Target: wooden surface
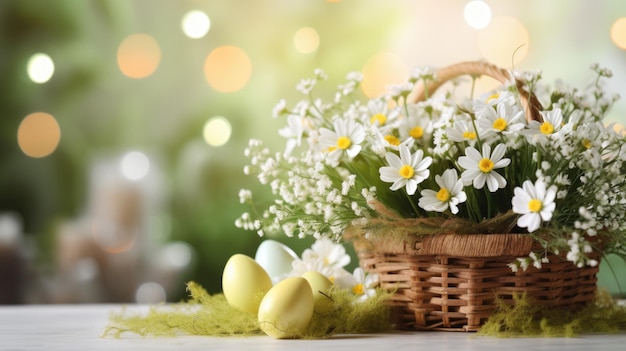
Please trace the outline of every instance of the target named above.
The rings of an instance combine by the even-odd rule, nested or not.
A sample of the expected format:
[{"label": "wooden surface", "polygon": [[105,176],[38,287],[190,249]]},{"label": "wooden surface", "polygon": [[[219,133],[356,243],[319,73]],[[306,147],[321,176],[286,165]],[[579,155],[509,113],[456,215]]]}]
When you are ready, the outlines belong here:
[{"label": "wooden surface", "polygon": [[[363,351],[384,350],[400,351],[405,350],[448,350],[461,351],[466,350],[489,351],[516,350],[557,350],[580,351],[626,350],[626,334],[608,335],[587,335],[577,338],[534,338],[502,339],[487,337],[477,337],[474,333],[451,332],[416,332],[362,335],[340,335],[329,339],[317,340],[277,340],[266,336],[246,337],[223,337],[181,336],[169,338],[160,338],[143,337],[132,334],[125,334],[122,338],[102,337],[102,333],[108,322],[108,317],[111,312],[120,312],[122,305],[29,305],[25,306],[0,306],[0,351],[25,350],[95,350],[135,351],[146,350],[236,350],[241,351],[252,350],[256,351],[269,350],[301,350],[308,351],[359,350]],[[132,310],[146,310],[146,306],[126,306]]]}]

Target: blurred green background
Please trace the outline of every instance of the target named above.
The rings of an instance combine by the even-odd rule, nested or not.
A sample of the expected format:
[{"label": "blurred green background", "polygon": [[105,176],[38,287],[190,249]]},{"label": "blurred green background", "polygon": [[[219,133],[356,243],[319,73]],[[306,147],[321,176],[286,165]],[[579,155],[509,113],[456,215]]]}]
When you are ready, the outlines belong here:
[{"label": "blurred green background", "polygon": [[[240,188],[253,188],[257,183],[243,175],[243,150],[250,138],[260,138],[280,147],[276,131],[281,122],[271,118],[272,107],[282,98],[292,103],[299,97],[294,88],[300,78],[311,76],[314,68],[323,68],[331,78],[321,89],[333,90],[349,71],[363,70],[368,81],[366,93],[374,94],[389,83],[399,83],[414,66],[441,66],[464,60],[486,59],[504,67],[542,72],[547,83],[559,78],[581,87],[591,75],[588,66],[595,62],[614,71],[606,90],[626,96],[626,2],[619,0],[483,1],[474,13],[468,11],[470,1],[280,0],[255,1],[163,0],[1,0],[0,13],[0,303],[39,303],[179,300],[185,296],[184,281],[196,280],[211,292],[219,292],[222,266],[233,253],[253,255],[262,238],[235,228],[234,221],[245,209],[236,196]],[[610,257],[602,266],[600,284],[617,294],[626,288],[626,268],[623,261]],[[618,101],[608,121],[626,124],[626,101]],[[300,253],[312,241],[275,237]]]}]

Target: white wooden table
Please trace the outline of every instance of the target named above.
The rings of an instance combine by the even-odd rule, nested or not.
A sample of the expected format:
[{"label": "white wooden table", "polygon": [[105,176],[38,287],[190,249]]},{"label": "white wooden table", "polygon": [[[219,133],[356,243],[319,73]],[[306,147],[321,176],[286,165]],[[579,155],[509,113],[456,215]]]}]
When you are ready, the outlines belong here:
[{"label": "white wooden table", "polygon": [[[626,334],[608,335],[587,335],[576,338],[531,338],[503,339],[487,337],[478,337],[473,333],[451,332],[409,332],[363,335],[340,335],[321,340],[277,340],[266,336],[244,337],[209,337],[201,336],[155,337],[143,337],[133,334],[125,334],[120,338],[102,337],[103,330],[107,326],[110,312],[120,312],[122,305],[27,305],[23,306],[0,306],[0,351],[33,350],[82,350],[88,351],[109,350],[121,351],[130,350],[136,351],[143,350],[236,350],[241,351],[252,350],[256,351],[271,350],[300,350],[309,351],[358,350],[362,351],[385,350],[397,351],[406,350],[451,350],[458,351],[469,350],[486,351],[521,350],[558,350],[579,351],[626,350]],[[130,311],[146,309],[146,306],[126,306]]]}]

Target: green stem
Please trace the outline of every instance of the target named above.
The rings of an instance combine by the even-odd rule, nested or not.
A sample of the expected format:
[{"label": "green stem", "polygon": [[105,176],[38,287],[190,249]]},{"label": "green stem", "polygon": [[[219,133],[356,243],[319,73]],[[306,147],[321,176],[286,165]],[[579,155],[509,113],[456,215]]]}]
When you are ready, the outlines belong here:
[{"label": "green stem", "polygon": [[473,99],[477,77],[478,76],[472,75],[472,81],[470,93],[470,98]]},{"label": "green stem", "polygon": [[414,211],[416,216],[418,216],[420,212],[419,208],[417,206],[414,201],[412,196],[410,196],[404,187],[403,192],[407,198],[412,207]]}]

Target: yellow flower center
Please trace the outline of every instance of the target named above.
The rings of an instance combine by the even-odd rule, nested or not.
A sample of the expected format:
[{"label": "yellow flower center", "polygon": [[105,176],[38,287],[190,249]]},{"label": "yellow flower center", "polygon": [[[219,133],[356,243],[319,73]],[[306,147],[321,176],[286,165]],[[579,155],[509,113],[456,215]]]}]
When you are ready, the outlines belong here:
[{"label": "yellow flower center", "polygon": [[387,135],[383,138],[390,144],[396,146],[400,145],[400,140],[396,137],[392,135]]},{"label": "yellow flower center", "polygon": [[494,165],[493,161],[487,158],[484,158],[479,162],[478,166],[481,171],[485,173],[488,173],[493,169]]},{"label": "yellow flower center", "polygon": [[364,288],[363,284],[359,283],[357,285],[353,286],[352,291],[355,295],[359,296],[364,294]]},{"label": "yellow flower center", "polygon": [[376,124],[374,123],[378,122],[378,125],[382,126],[383,125],[386,123],[387,118],[384,114],[380,113],[377,113],[379,114],[376,114],[370,118],[370,123],[372,124]]},{"label": "yellow flower center", "polygon": [[329,278],[328,276],[328,279],[333,285],[335,281],[335,277],[334,276],[330,276]]},{"label": "yellow flower center", "polygon": [[344,150],[347,149],[351,146],[351,139],[345,136],[342,136],[337,139],[337,147]]},{"label": "yellow flower center", "polygon": [[586,149],[588,149],[592,147],[592,144],[590,140],[588,139],[583,139],[582,144]]},{"label": "yellow flower center", "polygon": [[531,199],[528,204],[528,207],[531,212],[533,212],[537,213],[537,212],[541,211],[543,205],[541,201],[537,199]]},{"label": "yellow flower center", "polygon": [[491,95],[486,99],[486,101],[487,103],[491,101],[492,100],[499,98],[499,93],[495,93]]},{"label": "yellow flower center", "polygon": [[476,133],[472,131],[465,131],[463,134],[463,136],[465,139],[472,140],[476,139]]},{"label": "yellow flower center", "polygon": [[502,118],[499,118],[494,121],[493,126],[494,129],[501,131],[505,130],[507,126],[507,122],[506,120]]},{"label": "yellow flower center", "polygon": [[436,196],[439,201],[443,202],[447,202],[450,198],[450,193],[447,188],[442,188],[437,192]]},{"label": "yellow flower center", "polygon": [[409,165],[403,165],[399,170],[399,175],[406,179],[410,179],[413,177],[414,173],[414,168]]},{"label": "yellow flower center", "polygon": [[423,128],[419,126],[415,126],[417,127],[412,128],[409,133],[411,137],[415,138],[413,139],[418,139],[422,137],[424,133]]},{"label": "yellow flower center", "polygon": [[546,135],[551,134],[554,132],[554,126],[549,122],[543,122],[540,127],[539,129],[541,133]]}]

